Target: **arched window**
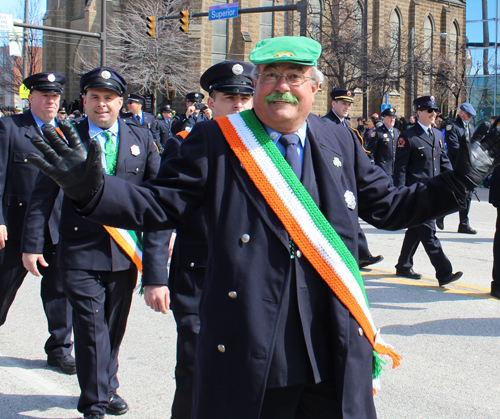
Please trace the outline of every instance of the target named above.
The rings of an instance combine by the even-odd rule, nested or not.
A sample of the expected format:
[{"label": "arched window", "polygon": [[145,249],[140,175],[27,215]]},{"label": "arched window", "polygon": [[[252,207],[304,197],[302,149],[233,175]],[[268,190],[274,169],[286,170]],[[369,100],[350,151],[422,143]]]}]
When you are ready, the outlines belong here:
[{"label": "arched window", "polygon": [[399,12],[396,8],[391,12],[390,19],[390,56],[391,78],[392,76],[391,85],[391,90],[395,91],[399,90],[400,60],[401,62],[401,17]]},{"label": "arched window", "polygon": [[431,94],[431,72],[433,56],[432,52],[433,50],[433,36],[434,26],[432,21],[431,16],[427,16],[424,21],[423,58],[423,69],[422,67],[423,75],[423,88],[422,95]]},{"label": "arched window", "polygon": [[449,54],[450,61],[455,65],[458,63],[459,43],[458,39],[459,33],[459,28],[457,22],[453,22],[450,29],[449,38],[450,41]]}]

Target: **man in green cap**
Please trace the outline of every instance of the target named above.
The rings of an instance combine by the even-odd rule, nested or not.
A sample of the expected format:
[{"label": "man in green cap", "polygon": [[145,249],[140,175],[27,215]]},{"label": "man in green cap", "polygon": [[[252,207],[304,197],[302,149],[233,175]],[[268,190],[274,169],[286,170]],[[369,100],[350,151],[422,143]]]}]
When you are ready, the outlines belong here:
[{"label": "man in green cap", "polygon": [[200,309],[201,326],[196,354],[193,419],[292,419],[313,418],[376,419],[371,380],[381,372],[372,350],[389,355],[397,365],[400,357],[386,345],[372,322],[357,265],[357,229],[359,216],[379,228],[398,229],[459,209],[465,203],[465,190],[479,183],[499,161],[493,158],[500,148],[500,128],[487,133],[475,153],[482,161],[471,160],[467,151],[462,151],[460,169],[432,178],[428,183],[397,189],[391,186],[383,170],[371,164],[359,141],[345,139],[345,131],[309,113],[323,76],[316,66],[322,47],[315,40],[299,37],[280,37],[259,42],[249,57],[256,66],[254,109],[196,124],[181,146],[180,155],[163,163],[157,178],[139,186],[102,174],[100,159],[91,159],[97,148],[93,145],[87,153],[77,141],[67,146],[53,137],[34,141],[47,159],[30,158],[31,162],[55,179],[73,200],[75,209],[95,222],[120,227],[149,230],[174,228],[189,220],[194,211],[203,206],[207,225],[209,254]]}]

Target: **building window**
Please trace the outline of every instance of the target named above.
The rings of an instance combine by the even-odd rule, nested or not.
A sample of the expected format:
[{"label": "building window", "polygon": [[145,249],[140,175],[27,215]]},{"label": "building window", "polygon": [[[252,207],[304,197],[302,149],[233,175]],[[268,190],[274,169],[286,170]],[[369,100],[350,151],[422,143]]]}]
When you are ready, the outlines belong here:
[{"label": "building window", "polygon": [[[227,44],[227,19],[221,19],[212,21],[212,65],[222,61],[226,60]],[[213,0],[213,5],[227,4],[227,0]]]},{"label": "building window", "polygon": [[311,38],[321,42],[321,17],[322,7],[321,0],[310,0],[309,3],[308,17],[309,33]]},{"label": "building window", "polygon": [[[271,38],[273,37],[273,15],[272,11],[267,13],[260,13],[260,40]],[[261,7],[268,7],[273,6],[274,0],[261,0]]]},{"label": "building window", "polygon": [[431,17],[427,16],[424,21],[424,29],[423,52],[423,67],[422,65],[423,79],[422,94],[424,95],[433,93],[431,91],[432,88],[431,83],[431,73],[433,56],[432,52],[433,48],[433,23]]},{"label": "building window", "polygon": [[459,50],[458,35],[459,31],[458,26],[456,22],[453,22],[450,29],[449,40],[450,40],[449,55],[451,63],[456,66],[459,61],[458,60]]},{"label": "building window", "polygon": [[390,89],[393,91],[398,91],[399,89],[400,64],[401,58],[401,17],[398,10],[394,9],[390,16],[390,66],[391,70],[390,72],[391,76],[390,85],[391,83]]}]

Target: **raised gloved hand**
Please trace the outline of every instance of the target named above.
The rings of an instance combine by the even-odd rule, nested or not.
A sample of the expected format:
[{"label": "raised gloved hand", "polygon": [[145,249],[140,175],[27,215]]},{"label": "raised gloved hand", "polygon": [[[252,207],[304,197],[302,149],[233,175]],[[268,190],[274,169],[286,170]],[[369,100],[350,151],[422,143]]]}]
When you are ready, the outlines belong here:
[{"label": "raised gloved hand", "polygon": [[460,146],[455,166],[454,173],[455,178],[465,185],[468,190],[472,190],[480,184],[491,172],[494,168],[500,164],[500,127],[494,126],[492,128],[489,122],[483,122],[477,129],[470,142],[467,138],[459,138]]},{"label": "raised gloved hand", "polygon": [[42,127],[44,138],[37,135],[31,138],[32,144],[43,153],[44,158],[34,153],[28,154],[28,161],[52,179],[63,189],[65,194],[83,208],[89,203],[101,187],[103,180],[103,175],[99,142],[91,141],[88,153],[76,130],[68,121],[59,121],[58,124],[68,143],[63,140],[52,125],[46,125]]}]

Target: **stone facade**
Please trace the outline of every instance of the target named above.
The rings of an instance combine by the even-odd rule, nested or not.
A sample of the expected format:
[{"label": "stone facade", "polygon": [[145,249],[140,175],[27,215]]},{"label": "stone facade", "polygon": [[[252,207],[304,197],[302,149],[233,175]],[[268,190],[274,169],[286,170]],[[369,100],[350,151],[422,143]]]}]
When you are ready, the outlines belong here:
[{"label": "stone facade", "polygon": [[[450,38],[438,35],[449,34],[454,30],[457,34],[459,44],[465,43],[465,0],[390,0],[383,2],[379,0],[367,0],[359,4],[363,10],[363,3],[368,4],[368,32],[372,41],[368,48],[387,45],[389,40],[391,12],[395,11],[399,15],[402,36],[407,36],[414,30],[414,47],[422,43],[425,36],[425,22],[430,23],[432,36],[432,59],[450,51]],[[236,18],[226,20],[227,25],[225,35],[217,38],[218,43],[225,42],[226,48],[222,55],[216,55],[225,59],[248,59],[248,55],[263,35],[263,26],[267,25],[267,36],[299,35],[299,22],[300,14],[296,12],[274,12],[265,16],[261,14],[241,14]],[[99,53],[99,41],[72,35],[64,35],[64,42],[56,42],[62,38],[60,33],[56,37],[49,32],[44,33],[44,70],[61,71],[69,76],[69,82],[64,95],[68,102],[78,97],[79,90],[76,72],[80,65],[77,52],[82,55]],[[84,31],[100,32],[100,0],[47,0],[47,11],[44,21],[45,25]],[[193,60],[191,64],[199,75],[214,62],[214,48],[216,36],[214,32],[214,22],[205,17],[191,19],[190,24],[191,32],[188,36],[199,41],[199,60]],[[389,92],[389,103],[398,109],[400,115],[409,115],[412,111],[411,98],[436,92],[426,91],[432,88],[432,83],[426,85],[416,77],[412,96],[410,80],[403,80],[396,89]],[[326,80],[316,97],[313,112],[319,115],[327,113],[330,107],[329,92],[334,81]],[[294,4],[296,0],[239,0],[240,8],[248,8],[275,5]],[[184,0],[183,4],[190,7],[192,13],[207,12],[211,5],[224,3],[224,1],[209,0]],[[367,99],[368,108],[365,117],[380,111],[381,97],[368,90]],[[106,1],[108,17],[118,13],[127,0]],[[363,114],[362,99],[362,91],[356,95],[356,102],[352,112],[353,119]],[[183,112],[184,100],[180,96],[168,101],[178,111]],[[408,38],[401,40],[402,48],[410,49],[410,42]],[[167,104],[166,100],[160,96],[157,100],[157,105]],[[322,0],[310,0],[311,3],[321,6]]]}]

